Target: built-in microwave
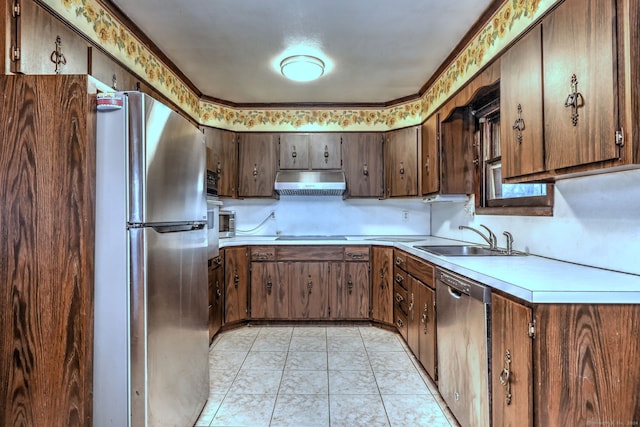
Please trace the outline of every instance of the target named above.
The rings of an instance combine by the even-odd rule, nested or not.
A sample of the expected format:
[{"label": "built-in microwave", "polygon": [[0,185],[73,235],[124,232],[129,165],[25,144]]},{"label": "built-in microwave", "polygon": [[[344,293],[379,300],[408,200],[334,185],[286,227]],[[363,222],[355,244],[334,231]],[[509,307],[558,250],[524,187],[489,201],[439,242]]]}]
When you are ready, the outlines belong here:
[{"label": "built-in microwave", "polygon": [[219,255],[219,217],[220,206],[223,204],[216,198],[207,197],[207,219],[208,253],[208,259],[211,259]]},{"label": "built-in microwave", "polygon": [[227,238],[234,237],[236,233],[236,210],[219,210],[219,238]]}]

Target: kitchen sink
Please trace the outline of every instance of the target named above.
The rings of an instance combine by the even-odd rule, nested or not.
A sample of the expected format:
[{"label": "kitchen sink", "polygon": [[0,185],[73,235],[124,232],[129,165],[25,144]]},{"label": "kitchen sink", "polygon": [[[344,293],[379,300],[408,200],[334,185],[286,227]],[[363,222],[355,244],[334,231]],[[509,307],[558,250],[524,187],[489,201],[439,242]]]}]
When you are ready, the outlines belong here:
[{"label": "kitchen sink", "polygon": [[502,256],[523,255],[527,255],[523,252],[513,251],[510,255],[504,249],[491,249],[485,246],[473,245],[441,245],[439,246],[416,246],[415,248],[440,256]]}]

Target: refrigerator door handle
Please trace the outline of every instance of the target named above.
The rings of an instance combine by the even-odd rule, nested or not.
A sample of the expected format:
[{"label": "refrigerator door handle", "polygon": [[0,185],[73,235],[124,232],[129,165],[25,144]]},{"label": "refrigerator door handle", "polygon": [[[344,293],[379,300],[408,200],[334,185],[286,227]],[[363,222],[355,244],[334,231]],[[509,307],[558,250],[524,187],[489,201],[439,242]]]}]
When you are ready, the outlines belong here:
[{"label": "refrigerator door handle", "polygon": [[181,232],[188,231],[201,230],[205,228],[206,224],[202,223],[194,223],[192,224],[166,225],[151,225],[150,227],[154,229],[157,233],[166,233]]}]

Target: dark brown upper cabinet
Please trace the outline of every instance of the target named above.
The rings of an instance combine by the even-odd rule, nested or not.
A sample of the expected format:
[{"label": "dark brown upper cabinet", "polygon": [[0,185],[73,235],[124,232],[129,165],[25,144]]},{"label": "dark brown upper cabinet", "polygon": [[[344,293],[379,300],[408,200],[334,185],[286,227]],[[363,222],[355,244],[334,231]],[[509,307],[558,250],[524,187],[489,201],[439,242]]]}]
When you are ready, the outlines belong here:
[{"label": "dark brown upper cabinet", "polygon": [[420,126],[411,127],[387,132],[385,136],[385,167],[386,197],[409,197],[418,195],[418,147],[420,136]]},{"label": "dark brown upper cabinet", "polygon": [[383,140],[383,133],[349,133],[342,136],[343,142],[342,146],[344,162],[343,165],[347,183],[347,193],[346,197],[373,197],[380,198],[384,197],[384,189]]},{"label": "dark brown upper cabinet", "polygon": [[218,179],[218,195],[221,197],[237,197],[238,167],[238,150],[237,137],[235,133],[230,131],[207,127],[203,127],[207,152],[207,169],[216,172]]},{"label": "dark brown upper cabinet", "polygon": [[279,169],[285,169],[306,170],[341,169],[342,165],[341,150],[342,139],[340,134],[328,133],[287,133],[280,135],[280,142]]}]

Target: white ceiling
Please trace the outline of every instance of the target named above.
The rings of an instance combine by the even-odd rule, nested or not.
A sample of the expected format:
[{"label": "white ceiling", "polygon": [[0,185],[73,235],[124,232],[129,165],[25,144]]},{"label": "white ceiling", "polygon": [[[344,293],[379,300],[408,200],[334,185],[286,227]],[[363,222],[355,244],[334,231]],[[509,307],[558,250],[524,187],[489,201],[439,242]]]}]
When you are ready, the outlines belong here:
[{"label": "white ceiling", "polygon": [[[191,81],[204,95],[236,103],[382,103],[416,94],[437,69],[489,5],[492,0],[184,0],[113,0],[114,4],[138,26]],[[330,70],[318,81],[306,83],[297,83],[286,80],[272,64],[287,55],[286,48],[302,41],[322,51]]]}]

